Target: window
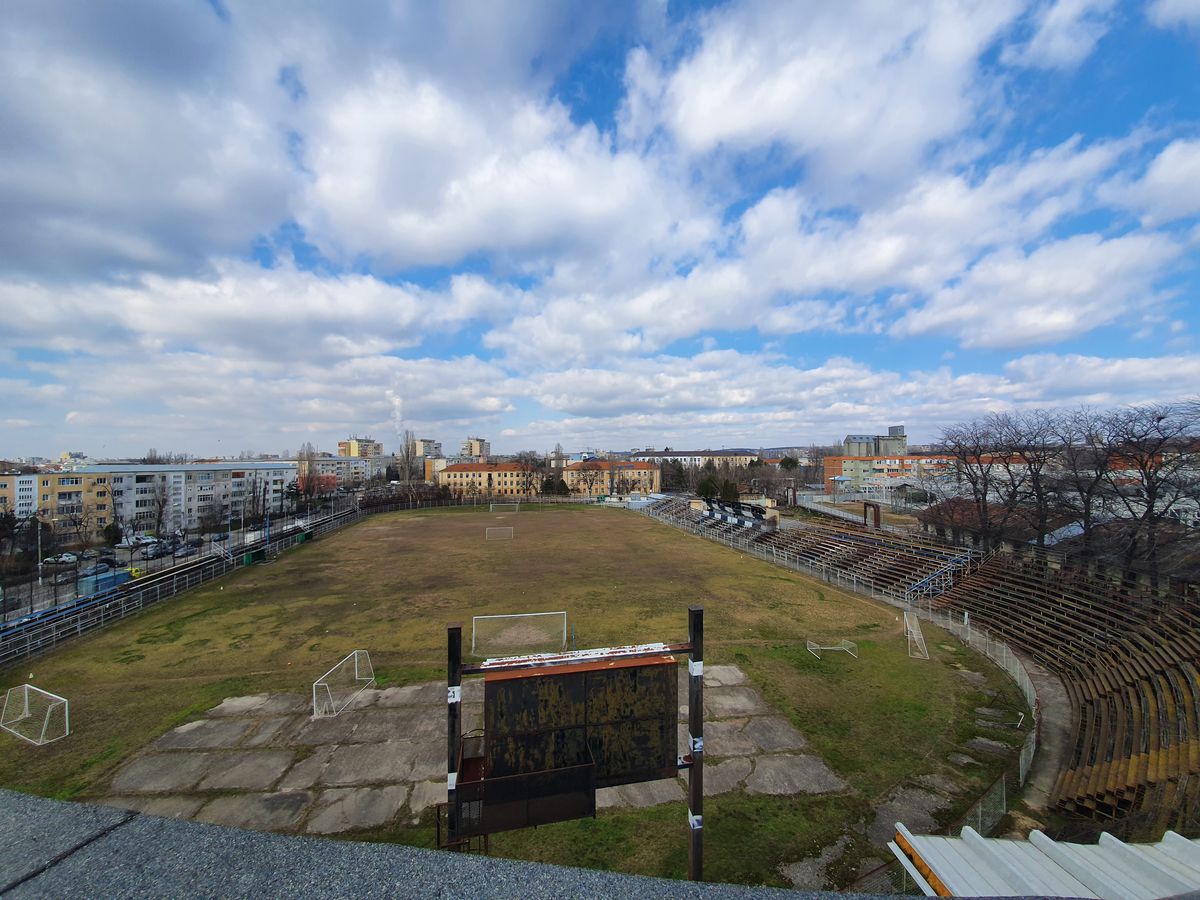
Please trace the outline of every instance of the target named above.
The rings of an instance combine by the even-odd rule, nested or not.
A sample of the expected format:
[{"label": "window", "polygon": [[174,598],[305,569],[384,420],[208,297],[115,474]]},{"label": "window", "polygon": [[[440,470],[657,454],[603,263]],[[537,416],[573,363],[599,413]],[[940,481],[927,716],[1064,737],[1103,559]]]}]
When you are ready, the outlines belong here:
[{"label": "window", "polygon": [[77,477],[60,477],[59,482],[60,487],[63,486],[76,486],[81,484],[81,479]]}]

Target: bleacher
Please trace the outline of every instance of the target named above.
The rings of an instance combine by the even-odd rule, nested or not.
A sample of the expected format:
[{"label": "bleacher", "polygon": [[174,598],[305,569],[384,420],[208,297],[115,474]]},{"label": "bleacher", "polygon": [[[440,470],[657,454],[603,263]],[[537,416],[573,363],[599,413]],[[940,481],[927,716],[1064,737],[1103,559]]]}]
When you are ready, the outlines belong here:
[{"label": "bleacher", "polygon": [[1111,578],[1071,566],[1055,553],[1031,550],[1018,556],[999,553],[934,601],[936,606],[969,613],[973,624],[985,626],[1062,677],[1072,706],[1074,744],[1068,763],[1055,786],[1054,799],[1063,810],[1100,818],[1114,818],[1133,813],[1156,812],[1163,828],[1200,807],[1200,601],[1198,597],[1152,590],[1139,582]]},{"label": "bleacher", "polygon": [[920,586],[927,585],[931,594],[936,594],[964,576],[978,561],[978,557],[968,551],[926,538],[901,536],[842,521],[798,520],[794,526],[757,536],[756,543],[801,561],[810,567],[834,569],[846,579],[853,579],[875,592],[903,600],[914,600],[914,593],[924,596]]}]

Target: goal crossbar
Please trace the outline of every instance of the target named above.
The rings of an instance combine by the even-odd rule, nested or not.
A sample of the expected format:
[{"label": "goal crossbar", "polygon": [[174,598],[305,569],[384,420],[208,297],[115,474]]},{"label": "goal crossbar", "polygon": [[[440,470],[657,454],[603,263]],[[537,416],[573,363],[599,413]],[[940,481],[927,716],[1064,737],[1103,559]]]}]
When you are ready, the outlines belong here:
[{"label": "goal crossbar", "polygon": [[485,541],[500,540],[514,540],[514,528],[511,526],[494,526],[485,528]]},{"label": "goal crossbar", "polygon": [[0,728],[21,739],[39,746],[61,739],[70,733],[69,712],[69,703],[67,699],[29,684],[13,686],[5,693],[3,706],[0,710]]},{"label": "goal crossbar", "polygon": [[908,611],[904,612],[905,631],[908,643],[908,654],[910,658],[929,660],[929,655],[926,643],[921,628],[919,619],[915,613]]},{"label": "goal crossbar", "polygon": [[858,659],[857,643],[844,639],[835,643],[829,644],[823,644],[810,640],[806,642],[807,650],[820,660],[822,651],[844,651],[854,658]]},{"label": "goal crossbar", "polygon": [[313,683],[313,718],[334,717],[347,708],[362,692],[376,684],[368,650],[354,650]]},{"label": "goal crossbar", "polygon": [[[516,631],[515,642],[522,643],[530,640],[521,625],[531,626],[536,638],[544,638],[545,644],[560,652],[567,647],[567,611],[552,611],[518,614],[500,614],[472,616],[471,654],[477,655],[480,644],[489,638],[480,632],[494,630],[503,638],[506,631]],[[490,626],[502,626],[496,630]],[[517,651],[527,649],[518,646]],[[511,628],[504,628],[507,623]]]}]

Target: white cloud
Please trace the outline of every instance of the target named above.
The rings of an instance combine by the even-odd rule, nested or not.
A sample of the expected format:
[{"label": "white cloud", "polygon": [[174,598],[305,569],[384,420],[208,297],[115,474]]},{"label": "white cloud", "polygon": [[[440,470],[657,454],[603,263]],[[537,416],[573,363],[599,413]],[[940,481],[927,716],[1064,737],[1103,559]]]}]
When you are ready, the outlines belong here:
[{"label": "white cloud", "polygon": [[1200,0],[1153,0],[1147,10],[1147,15],[1151,22],[1160,27],[1188,26],[1194,28],[1200,28]]},{"label": "white cloud", "polygon": [[976,81],[980,55],[1016,16],[1019,6],[1011,2],[947,3],[932,7],[892,4],[884,16],[877,5],[864,2],[797,5],[762,1],[725,6],[701,18],[699,46],[659,85],[655,69],[636,56],[630,73],[637,105],[630,109],[631,122],[644,122],[643,107],[658,94],[662,120],[685,148],[700,155],[721,147],[742,151],[782,144],[811,168],[805,181],[828,196],[857,195],[874,184],[902,184],[934,144],[956,137],[979,111],[983,94]]},{"label": "white cloud", "polygon": [[1024,253],[1016,249],[999,250],[983,258],[955,284],[937,291],[927,303],[903,315],[892,331],[898,336],[938,333],[954,335],[965,347],[1011,347],[1069,339],[1123,318],[1143,305],[1154,303],[1153,283],[1181,251],[1170,239],[1157,235],[1132,235],[1105,240],[1096,235],[1079,235]]},{"label": "white cloud", "polygon": [[1134,208],[1140,212],[1145,225],[1153,226],[1200,214],[1200,140],[1180,140],[1171,141],[1152,161],[1141,179],[1131,181],[1126,175],[1118,176],[1104,188],[1103,195],[1109,201]]},{"label": "white cloud", "polygon": [[1053,69],[1065,69],[1074,67],[1090,56],[1099,40],[1109,31],[1115,0],[1054,0],[1042,4],[1032,15],[1033,33],[1026,43],[1008,45],[1002,55],[1002,60],[1011,64]]}]

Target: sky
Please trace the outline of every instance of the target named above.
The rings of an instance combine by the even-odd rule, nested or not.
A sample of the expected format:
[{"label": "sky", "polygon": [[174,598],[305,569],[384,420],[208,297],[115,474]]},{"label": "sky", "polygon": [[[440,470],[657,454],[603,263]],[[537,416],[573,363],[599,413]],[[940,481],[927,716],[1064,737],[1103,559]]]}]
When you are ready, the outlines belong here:
[{"label": "sky", "polygon": [[327,451],[348,435],[371,435],[393,451],[404,428],[455,449],[468,434],[490,438],[494,451],[810,445],[905,423],[912,442],[934,441],[942,427],[993,411],[1170,401],[1200,394],[1200,0],[1073,0],[946,2],[410,2],[309,3],[278,0],[32,0],[5,4],[0,43],[0,457],[141,455],[148,448],[207,456],[295,450],[306,440]]}]

